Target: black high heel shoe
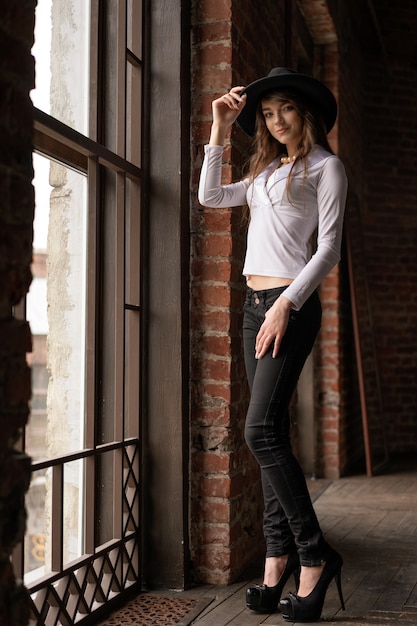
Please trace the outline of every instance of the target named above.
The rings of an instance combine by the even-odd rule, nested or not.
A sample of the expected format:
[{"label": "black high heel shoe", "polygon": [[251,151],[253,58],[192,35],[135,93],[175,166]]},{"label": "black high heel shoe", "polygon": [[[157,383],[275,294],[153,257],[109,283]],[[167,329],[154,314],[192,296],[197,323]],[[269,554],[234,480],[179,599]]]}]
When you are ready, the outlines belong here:
[{"label": "black high heel shoe", "polygon": [[277,584],[271,587],[264,585],[254,585],[248,588],[246,592],[246,604],[249,609],[264,613],[272,613],[276,611],[285,585],[291,575],[294,574],[295,583],[298,590],[299,582],[299,574],[300,566],[297,552],[290,553],[284,570]]},{"label": "black high heel shoe", "polygon": [[326,593],[332,579],[335,578],[342,609],[345,610],[345,606],[342,592],[341,581],[341,570],[343,563],[343,559],[336,551],[329,547],[326,555],[324,568],[320,577],[316,585],[312,591],[308,596],[303,597],[290,593],[287,597],[280,601],[280,607],[283,617],[286,621],[297,622],[311,622],[319,620],[322,610]]}]

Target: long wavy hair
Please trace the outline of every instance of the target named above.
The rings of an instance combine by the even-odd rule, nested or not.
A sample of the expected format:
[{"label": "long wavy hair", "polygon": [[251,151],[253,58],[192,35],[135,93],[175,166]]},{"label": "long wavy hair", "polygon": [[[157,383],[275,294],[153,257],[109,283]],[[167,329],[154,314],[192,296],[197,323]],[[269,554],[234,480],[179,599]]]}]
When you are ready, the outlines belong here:
[{"label": "long wavy hair", "polygon": [[[307,176],[307,156],[316,144],[320,145],[328,151],[333,154],[327,138],[327,133],[324,121],[320,113],[314,110],[297,92],[290,90],[273,90],[265,94],[258,104],[256,112],[256,129],[252,144],[252,155],[247,163],[246,176],[252,182],[256,176],[262,173],[273,160],[281,156],[287,156],[286,146],[275,139],[268,130],[262,110],[262,102],[269,100],[276,102],[291,102],[302,121],[302,133],[295,160],[292,164],[287,180],[287,193],[290,201],[290,191],[293,168],[297,162],[302,161],[304,169],[304,176]],[[243,220],[248,222],[250,218],[249,206],[245,205],[243,215]],[[278,160],[277,169],[282,165]]]},{"label": "long wavy hair", "polygon": [[[302,122],[302,134],[297,153],[297,157],[293,165],[304,158],[304,167],[307,167],[305,158],[317,143],[332,153],[333,152],[328,142],[324,120],[320,114],[312,109],[310,105],[298,94],[291,90],[268,91],[258,103],[256,114],[256,129],[252,147],[252,156],[249,161],[248,170],[249,178],[252,180],[257,176],[277,157],[287,155],[286,146],[273,138],[266,125],[264,116],[262,112],[262,102],[269,100],[276,102],[285,102],[290,101],[301,118]],[[286,184],[291,185],[291,171]]]}]

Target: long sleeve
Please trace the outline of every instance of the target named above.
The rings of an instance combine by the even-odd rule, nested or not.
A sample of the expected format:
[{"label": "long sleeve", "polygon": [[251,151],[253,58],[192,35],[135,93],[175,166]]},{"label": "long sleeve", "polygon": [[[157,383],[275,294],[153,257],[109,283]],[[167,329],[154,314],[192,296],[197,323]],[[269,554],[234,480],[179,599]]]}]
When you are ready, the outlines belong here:
[{"label": "long sleeve", "polygon": [[242,205],[246,203],[247,182],[243,181],[226,185],[221,185],[222,164],[223,146],[209,146],[204,146],[205,154],[200,177],[198,195],[199,202],[204,206],[212,208],[224,208]]},{"label": "long sleeve", "polygon": [[342,238],[344,213],[347,191],[347,179],[342,162],[337,158],[328,158],[320,176],[317,188],[318,222],[317,248],[314,254],[283,294],[294,304],[296,309],[300,308],[340,259],[341,242]]}]

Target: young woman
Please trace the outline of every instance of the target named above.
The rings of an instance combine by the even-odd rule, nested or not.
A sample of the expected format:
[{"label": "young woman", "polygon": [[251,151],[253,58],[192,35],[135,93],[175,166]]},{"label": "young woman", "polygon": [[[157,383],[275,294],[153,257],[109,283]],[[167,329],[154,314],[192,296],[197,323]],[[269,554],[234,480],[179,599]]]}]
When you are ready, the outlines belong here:
[{"label": "young woman", "polygon": [[[246,595],[247,606],[256,611],[274,612],[279,604],[284,618],[290,621],[307,622],[319,619],[328,585],[336,576],[341,602],[344,607],[340,584],[342,557],[326,543],[313,508],[303,473],[291,449],[289,433],[289,404],[303,366],[321,325],[321,307],[317,291],[320,282],[339,261],[347,183],[343,164],[330,150],[327,135],[336,120],[337,108],[333,93],[320,81],[285,68],[274,68],[269,74],[246,87],[236,86],[212,103],[213,120],[209,144],[205,149],[199,189],[199,203],[209,207],[225,207],[247,205],[249,212],[246,256],[243,270],[247,283],[243,330],[245,364],[251,393],[245,428],[246,442],[260,466],[264,500],[264,534],[267,548],[263,584],[250,587]],[[249,135],[254,137],[254,148],[247,176],[238,183],[221,185],[222,153],[225,139],[234,121]],[[280,600],[285,583],[293,573],[299,584],[297,593]],[[309,241],[317,231],[317,245],[314,255],[309,259]]]}]

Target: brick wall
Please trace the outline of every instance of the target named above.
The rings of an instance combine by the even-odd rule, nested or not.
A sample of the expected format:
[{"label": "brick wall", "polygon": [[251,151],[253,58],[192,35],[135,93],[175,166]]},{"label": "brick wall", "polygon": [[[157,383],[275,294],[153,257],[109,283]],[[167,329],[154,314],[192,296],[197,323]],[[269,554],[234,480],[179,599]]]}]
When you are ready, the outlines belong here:
[{"label": "brick wall", "polygon": [[[390,454],[415,452],[417,445],[416,417],[417,413],[415,388],[417,377],[416,334],[417,304],[413,294],[417,271],[416,220],[415,132],[414,125],[417,92],[416,81],[417,66],[413,33],[417,25],[417,8],[413,2],[401,3],[401,8],[386,0],[373,4],[374,14],[356,0],[351,3],[330,3],[337,23],[339,39],[339,85],[340,99],[339,128],[339,152],[347,169],[349,181],[348,219],[351,223],[351,248],[354,256],[356,296],[362,335],[361,348],[364,353],[364,382],[367,393],[371,443],[376,442],[377,458],[381,458],[381,423],[386,424],[386,440]],[[363,453],[364,447],[359,401],[357,372],[353,347],[352,317],[348,309],[349,299],[343,298],[344,355],[341,364],[344,372],[342,390],[346,440],[340,451],[342,473],[350,468],[364,469]],[[398,160],[391,155],[402,155]],[[347,257],[343,266],[346,272]]]},{"label": "brick wall", "polygon": [[[338,75],[339,112],[338,119],[338,152],[346,168],[349,184],[345,225],[363,203],[363,169],[361,165],[363,140],[362,117],[362,75],[363,55],[360,48],[357,44],[371,28],[359,3],[339,3],[329,2],[338,33],[339,70]],[[341,405],[340,428],[341,444],[339,448],[339,465],[340,475],[353,468],[364,469],[364,446],[357,365],[356,358],[349,282],[347,242],[348,232],[346,227],[346,235],[342,252],[342,261],[339,267],[341,282],[341,295],[339,305],[341,335],[341,352],[339,356]],[[363,302],[363,293],[360,298]]]},{"label": "brick wall", "polygon": [[16,583],[9,559],[13,548],[23,536],[25,523],[24,510],[24,496],[30,480],[30,459],[25,455],[14,452],[13,445],[27,419],[30,394],[30,371],[26,362],[26,353],[31,350],[31,338],[28,324],[13,317],[13,307],[18,304],[27,292],[31,281],[30,265],[31,261],[33,208],[31,141],[32,133],[32,108],[28,93],[34,83],[34,65],[30,52],[33,36],[35,0],[11,0],[2,4],[2,16],[0,26],[0,134],[1,141],[0,164],[0,281],[2,288],[0,292],[0,426],[2,434],[0,442],[0,473],[1,481],[0,516],[0,626],[24,625],[28,619],[28,606],[24,589]]},{"label": "brick wall", "polygon": [[417,274],[417,159],[416,155],[417,133],[415,120],[417,108],[417,59],[415,37],[417,26],[417,5],[413,2],[392,3],[386,0],[374,4],[383,46],[376,44],[367,51],[364,86],[364,144],[365,202],[362,214],[372,310],[374,319],[376,351],[380,370],[382,398],[390,450],[394,452],[415,452],[417,448],[417,298],[416,294]]}]

